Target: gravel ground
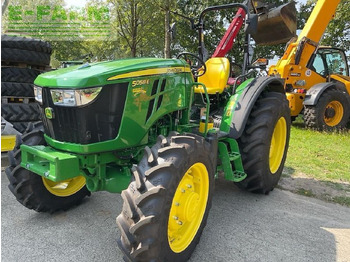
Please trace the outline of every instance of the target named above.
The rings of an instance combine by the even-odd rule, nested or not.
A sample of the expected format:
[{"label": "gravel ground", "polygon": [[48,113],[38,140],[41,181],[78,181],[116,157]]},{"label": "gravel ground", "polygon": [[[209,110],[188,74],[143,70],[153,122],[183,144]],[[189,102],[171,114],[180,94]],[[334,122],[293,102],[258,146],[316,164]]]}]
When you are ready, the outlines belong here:
[{"label": "gravel ground", "polygon": [[[247,193],[239,190],[231,183],[221,180],[217,180],[213,204],[208,221],[200,242],[191,258],[190,262],[237,261],[294,261],[328,261],[350,261],[350,208],[294,194],[290,192],[276,189],[267,196]],[[120,195],[103,192],[95,193],[81,205],[66,212],[55,213],[54,215],[37,213],[21,206],[7,188],[8,181],[3,171],[1,177],[1,216],[2,222],[1,233],[2,253],[1,258],[2,262],[24,261],[28,262],[55,261],[122,261],[122,255],[116,245],[116,239],[120,237],[115,222],[115,218],[122,209],[122,201]]]}]

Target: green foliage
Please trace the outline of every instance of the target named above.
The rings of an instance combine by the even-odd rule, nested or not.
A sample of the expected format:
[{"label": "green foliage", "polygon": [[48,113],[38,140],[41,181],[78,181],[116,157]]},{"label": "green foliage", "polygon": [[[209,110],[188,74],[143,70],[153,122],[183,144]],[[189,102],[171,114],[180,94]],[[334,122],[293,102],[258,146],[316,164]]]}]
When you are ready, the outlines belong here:
[{"label": "green foliage", "polygon": [[[350,42],[349,34],[350,36],[350,2],[347,0],[342,0],[337,9],[334,19],[330,22],[324,35],[321,41],[321,44],[324,45],[342,48],[346,50],[350,49],[349,48]],[[298,28],[302,29],[311,13],[313,8],[316,4],[316,0],[308,0],[306,3],[301,5],[298,14]]]},{"label": "green foliage", "polygon": [[[205,17],[205,45],[211,55],[214,52],[217,45],[225,32],[225,23],[228,27],[228,19],[231,20],[236,12],[236,10],[231,10],[229,11],[217,11],[208,13]],[[175,15],[173,18],[177,24],[177,38],[174,44],[174,49],[180,52],[185,50],[193,53],[197,53],[198,47],[198,35],[197,31],[192,29],[189,21]],[[179,0],[177,3],[177,12],[186,16],[194,19],[196,24],[198,22],[198,18],[202,10],[210,6],[217,5],[219,1],[211,0],[202,1],[188,0]],[[220,1],[220,4],[227,4],[232,2],[230,1],[226,0],[224,1]]]},{"label": "green foliage", "polygon": [[349,38],[350,32],[350,1],[346,0],[342,0],[341,4],[338,6],[335,17],[329,24],[326,32],[322,41],[322,44],[342,48],[349,51],[350,41],[350,36]]},{"label": "green foliage", "polygon": [[111,5],[111,15],[112,19],[111,21],[112,25],[119,37],[122,49],[128,56],[136,57],[134,56],[141,56],[160,55],[163,45],[163,44],[160,40],[164,39],[164,34],[160,33],[162,30],[161,16],[157,2],[152,1],[134,0],[108,0]]},{"label": "green foliage", "polygon": [[[140,56],[163,57],[165,37],[169,24],[176,22],[177,38],[171,41],[171,52],[174,57],[179,53],[185,51],[197,53],[198,45],[198,32],[192,29],[189,21],[173,14],[170,15],[170,21],[166,19],[166,12],[170,10],[196,19],[204,8],[215,5],[233,3],[229,0],[207,0],[201,1],[185,0],[90,0],[86,4],[87,11],[90,6],[96,6],[100,8],[109,8],[109,18],[112,35],[107,38],[82,37],[77,39],[64,38],[60,41],[54,41],[47,37],[45,32],[38,30],[38,38],[50,41],[54,49],[54,60],[80,60],[89,55],[92,61],[108,60],[134,56]],[[350,45],[349,33],[350,34],[349,18],[350,1],[343,0],[339,7],[335,18],[330,24],[323,40],[323,44],[346,48]],[[237,10],[231,10],[217,11],[209,13],[205,16],[205,44],[210,56],[214,52],[223,35]],[[29,10],[39,5],[48,6],[55,10],[54,14],[57,19],[67,17],[67,19],[81,16],[78,9],[64,7],[64,0],[38,0],[34,1],[22,0],[11,0],[10,5],[22,7]],[[275,55],[283,55],[285,44],[271,46],[256,46],[253,59],[260,57],[271,58]],[[244,33],[242,29],[228,57],[237,64],[241,64],[243,59]],[[308,0],[307,4],[301,4],[298,16],[298,29],[303,27],[316,0]],[[8,24],[3,22],[9,19],[8,9],[2,19],[2,33],[6,32]],[[268,4],[277,6],[289,0],[265,0]],[[54,9],[57,6],[63,6],[66,12],[59,8]],[[43,15],[43,22],[48,18]],[[243,2],[242,0],[236,2]]]},{"label": "green foliage", "polygon": [[[216,11],[207,14],[205,18],[205,45],[209,52],[209,56],[213,54],[216,48],[238,9],[232,9],[230,10]],[[177,20],[178,38],[174,46],[177,53],[185,50],[196,54],[198,46],[198,39],[197,32],[191,29],[190,24],[187,20],[174,16],[172,17]],[[205,1],[183,0],[176,1],[178,2],[178,12],[187,16],[194,18],[198,17],[201,11],[206,7],[215,5],[232,3],[232,1],[225,1],[209,0]],[[253,60],[262,57],[270,59],[276,55],[281,56],[284,51],[285,44],[269,46],[256,46],[254,52]],[[244,43],[244,38],[245,36],[243,28],[236,39],[232,49],[228,55],[229,59],[239,65],[243,63]],[[266,0],[265,3],[269,4],[269,7],[278,6],[289,1],[287,0]],[[236,1],[240,3],[244,1]]]},{"label": "green foliage", "polygon": [[[70,29],[78,30],[85,26],[90,26],[89,21],[94,22],[97,20],[102,19],[105,14],[106,4],[104,0],[93,0],[87,1],[85,10],[88,16],[88,21],[83,20],[87,17],[82,15],[82,10],[74,7],[70,8],[65,7],[64,0],[38,0],[34,1],[20,0],[14,0],[10,2],[9,10],[7,10],[2,19],[3,22],[2,33],[7,33],[9,22],[11,22],[11,7],[15,8],[20,7],[21,12],[20,16],[24,18],[26,23],[33,23],[30,27],[30,31],[35,33],[35,38],[39,38],[49,42],[53,46],[52,66],[56,67],[60,66],[59,61],[76,60],[83,60],[87,57],[93,61],[108,60],[118,58],[118,54],[121,53],[119,48],[119,42],[112,38],[107,38],[103,39],[94,37],[81,37],[74,35],[66,37],[49,37],[51,26],[53,30],[63,32],[62,34],[70,33],[67,27],[71,27]],[[25,16],[25,10],[34,10],[34,16]],[[41,25],[36,25],[40,20],[45,27]],[[46,15],[43,9],[50,10]],[[59,24],[54,22],[65,22]]]},{"label": "green foliage", "polygon": [[341,205],[347,206],[350,207],[350,199],[349,197],[337,196],[335,197],[333,197],[333,201]]},{"label": "green foliage", "polygon": [[315,6],[317,0],[306,0],[308,1],[304,4],[301,4],[297,13],[297,28],[300,30],[302,30],[310,15],[314,6]]}]

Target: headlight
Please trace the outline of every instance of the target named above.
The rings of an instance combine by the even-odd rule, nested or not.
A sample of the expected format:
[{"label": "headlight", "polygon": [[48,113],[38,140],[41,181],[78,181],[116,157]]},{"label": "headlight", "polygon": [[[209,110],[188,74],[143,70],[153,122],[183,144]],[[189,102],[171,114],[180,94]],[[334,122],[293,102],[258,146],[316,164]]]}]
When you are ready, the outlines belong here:
[{"label": "headlight", "polygon": [[34,94],[36,101],[39,101],[37,102],[42,103],[42,88],[37,86],[34,86]]},{"label": "headlight", "polygon": [[52,99],[55,105],[66,106],[70,107],[77,106],[85,105],[91,102],[96,99],[96,98],[101,91],[103,87],[98,87],[94,88],[91,88],[76,90],[52,89],[50,90]]}]

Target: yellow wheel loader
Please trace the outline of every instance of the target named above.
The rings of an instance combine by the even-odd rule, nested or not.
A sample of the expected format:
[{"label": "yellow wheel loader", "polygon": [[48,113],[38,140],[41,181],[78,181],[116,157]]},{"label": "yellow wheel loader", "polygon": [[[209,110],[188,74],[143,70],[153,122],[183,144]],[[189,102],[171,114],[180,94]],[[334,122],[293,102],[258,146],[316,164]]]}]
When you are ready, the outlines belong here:
[{"label": "yellow wheel loader", "polygon": [[350,85],[349,68],[345,53],[341,49],[329,47],[319,46],[319,42],[329,23],[334,16],[337,7],[342,0],[318,0],[304,28],[298,37],[291,40],[287,46],[284,54],[275,66],[272,66],[269,71],[269,75],[276,75],[285,79],[285,85],[287,97],[291,111],[292,120],[296,118],[299,114],[303,113],[306,126],[320,130],[337,130],[345,128],[350,116]]}]

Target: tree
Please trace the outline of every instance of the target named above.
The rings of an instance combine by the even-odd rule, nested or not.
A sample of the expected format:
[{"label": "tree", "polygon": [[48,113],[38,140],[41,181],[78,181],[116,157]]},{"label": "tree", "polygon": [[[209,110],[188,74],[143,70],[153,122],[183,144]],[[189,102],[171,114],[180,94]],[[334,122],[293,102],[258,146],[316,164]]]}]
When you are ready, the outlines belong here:
[{"label": "tree", "polygon": [[[205,43],[210,55],[212,54],[226,31],[226,29],[236,13],[237,9],[227,9],[229,10],[217,11],[209,13],[205,18]],[[189,22],[175,16],[172,17],[178,21],[178,40],[176,41],[175,50],[178,52],[185,50],[196,53],[197,49],[198,37],[196,31],[191,30],[190,27]],[[199,16],[200,13],[204,8],[215,5],[232,3],[232,1],[228,1],[208,0],[204,1],[184,0],[178,0],[178,9],[181,13],[194,18]],[[244,45],[245,32],[241,28],[239,35],[236,37],[234,45],[228,56],[233,62],[240,65],[243,63]],[[285,44],[279,44],[281,45],[267,46],[256,46],[254,52],[254,58],[264,57],[267,58],[272,58],[276,55],[281,56],[284,51]],[[289,1],[287,0],[266,0],[265,3],[269,4],[269,7],[278,6]]]},{"label": "tree", "polygon": [[[7,2],[8,6],[6,9],[3,9],[4,12],[2,18],[2,34],[12,29],[16,31],[13,23],[23,23],[22,27],[27,25],[24,23],[39,22],[37,21],[43,22],[47,22],[51,17],[44,15],[40,17],[40,12],[44,13],[49,9],[53,10],[55,6],[64,6],[64,0],[52,0],[54,1],[46,0],[29,1],[23,0],[12,0],[9,2]],[[40,27],[33,25],[30,29],[34,32],[40,34]],[[25,11],[33,12],[32,14],[28,15],[25,14]],[[47,10],[43,10],[45,6]]]},{"label": "tree", "polygon": [[[234,10],[225,10],[223,11],[216,11],[208,13],[205,17],[205,44],[210,54],[213,53],[217,45],[225,32],[225,25],[228,25],[228,20],[232,19],[235,12]],[[173,15],[173,19],[177,22],[177,38],[174,44],[174,49],[177,53],[185,50],[190,52],[197,53],[198,43],[198,36],[197,31],[192,29],[189,21],[184,19],[179,16]],[[192,0],[178,0],[177,3],[177,12],[193,19],[198,23],[198,18],[202,10],[203,10],[207,7],[222,4],[227,4],[232,2],[228,0],[221,1],[215,0],[198,1]]]},{"label": "tree", "polygon": [[[52,59],[53,63],[52,66],[56,67],[60,65],[59,61],[76,60],[82,60],[89,55],[91,61],[97,61],[114,59],[122,57],[123,53],[120,50],[120,44],[115,37],[102,37],[98,36],[98,30],[94,23],[98,17],[105,14],[101,8],[106,8],[106,0],[89,0],[84,8],[78,9],[73,7],[69,8],[65,7],[64,0],[38,0],[34,1],[22,0],[12,0],[9,7],[18,8],[23,19],[19,21],[25,23],[26,30],[31,34],[23,34],[24,36],[38,38],[50,42],[53,49]],[[3,16],[2,33],[13,33],[8,31],[12,27],[9,11]],[[44,23],[38,25],[38,16],[36,13],[41,6],[48,6],[47,11],[47,15],[43,16],[41,21]],[[91,34],[89,36],[82,34],[69,36],[70,30],[84,32],[94,31],[97,35]],[[56,16],[60,15],[68,19],[61,21],[52,21],[56,11]],[[25,16],[24,13],[27,10],[35,10],[35,16]],[[52,25],[52,32],[60,32],[59,37],[50,37],[50,31]],[[71,14],[75,15],[74,19],[70,21],[69,17]],[[63,23],[54,23],[56,22],[65,22]]]},{"label": "tree", "polygon": [[[321,45],[327,45],[341,48],[348,49],[350,44],[350,37],[349,39],[350,31],[350,2],[346,0],[342,0],[337,9],[334,18],[329,24],[321,41]],[[316,0],[308,0],[306,3],[301,5],[298,15],[298,28],[302,29],[311,13],[316,3]]]},{"label": "tree", "polygon": [[350,11],[349,13],[350,7],[350,2],[347,0],[342,0],[341,4],[338,7],[336,12],[335,17],[330,23],[327,28],[326,32],[323,38],[322,43],[324,45],[328,45],[345,49],[345,50],[349,50],[350,42]]},{"label": "tree", "polygon": [[[198,32],[192,29],[189,21],[172,13],[176,12],[194,18],[197,22],[199,14],[204,8],[215,5],[231,3],[231,0],[205,0],[201,1],[189,0],[88,0],[85,8],[93,5],[99,8],[108,7],[110,17],[108,21],[112,32],[111,36],[102,38],[92,37],[49,39],[44,31],[38,29],[39,38],[50,41],[54,49],[54,57],[58,60],[79,60],[88,54],[92,54],[92,61],[142,56],[171,57],[170,50],[174,55],[184,51],[197,53],[198,47]],[[212,54],[223,36],[237,9],[209,12],[205,17],[205,44],[210,56]],[[336,30],[332,31],[325,35],[325,41],[331,41],[334,34],[340,30],[342,21],[344,27],[342,46],[346,46],[349,40],[345,32],[349,29],[349,19],[345,11],[350,5],[343,0],[343,9],[339,15],[339,21],[335,19]],[[275,55],[283,55],[285,44],[273,46],[256,46],[254,58],[261,57],[271,58]],[[236,63],[241,64],[243,59],[244,33],[243,28],[235,41],[233,48],[227,56]],[[311,5],[302,5],[299,28],[303,26],[311,10]],[[56,5],[64,5],[64,0],[36,0],[35,5],[48,5],[52,7]],[[169,25],[175,21],[177,25],[177,39],[170,41]],[[19,0],[12,0],[11,4],[26,6],[34,5],[35,1]],[[270,4],[279,5],[288,0],[264,0]],[[83,20],[92,30],[94,26]],[[68,13],[75,10],[64,8]],[[3,33],[7,25],[3,22]],[[8,16],[6,11],[3,20]],[[340,37],[341,33],[336,36]]]},{"label": "tree", "polygon": [[166,58],[170,58],[171,56],[171,35],[170,31],[171,11],[175,10],[176,2],[175,0],[159,0],[158,2],[158,6],[160,7],[164,14],[164,57]]},{"label": "tree", "polygon": [[115,20],[112,22],[114,27],[122,41],[123,46],[127,46],[126,52],[129,52],[132,57],[148,55],[152,54],[155,55],[159,55],[159,32],[160,18],[158,5],[157,7],[153,1],[131,0],[110,0],[112,7],[111,13]]}]

